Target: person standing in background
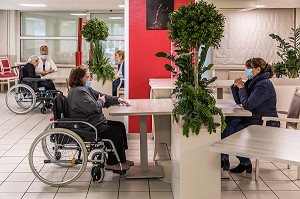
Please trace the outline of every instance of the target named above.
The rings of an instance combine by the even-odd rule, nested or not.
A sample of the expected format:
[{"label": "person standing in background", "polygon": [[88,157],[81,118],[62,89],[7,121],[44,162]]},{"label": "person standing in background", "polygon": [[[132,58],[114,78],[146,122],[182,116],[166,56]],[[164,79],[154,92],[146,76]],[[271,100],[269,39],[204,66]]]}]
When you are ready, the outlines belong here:
[{"label": "person standing in background", "polygon": [[53,72],[56,72],[58,70],[53,60],[49,57],[48,56],[48,46],[45,44],[40,46],[40,51],[39,64],[36,68],[36,72],[37,74],[41,74],[43,76]]},{"label": "person standing in background", "polygon": [[[121,78],[123,78],[125,77],[124,73],[125,69],[123,68],[125,68],[124,57],[124,51],[120,50],[119,50],[115,52],[115,57],[114,57],[116,62],[118,63],[118,70],[116,75],[116,79],[117,80],[113,81],[113,90],[112,92],[113,96],[117,96],[117,90],[121,80]],[[124,82],[122,82],[121,88],[124,88]]]}]

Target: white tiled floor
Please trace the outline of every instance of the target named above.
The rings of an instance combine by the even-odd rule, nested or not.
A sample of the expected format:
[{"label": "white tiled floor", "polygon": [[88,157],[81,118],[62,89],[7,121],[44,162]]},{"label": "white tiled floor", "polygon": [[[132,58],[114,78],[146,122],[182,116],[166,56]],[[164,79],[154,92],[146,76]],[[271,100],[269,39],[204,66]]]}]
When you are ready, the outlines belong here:
[{"label": "white tiled floor", "polygon": [[[38,109],[32,111],[25,115],[16,115],[12,113],[6,108],[5,101],[5,93],[0,93],[0,198],[19,199],[86,199],[96,199],[100,198],[111,199],[131,199],[135,198],[152,199],[173,199],[171,189],[171,185],[162,181],[157,179],[147,180],[128,180],[124,176],[120,176],[111,172],[106,172],[104,181],[101,183],[95,183],[90,180],[90,167],[88,167],[81,177],[76,182],[64,187],[51,187],[40,182],[31,172],[28,164],[27,155],[31,144],[33,140],[45,127],[49,122],[50,114],[41,114]],[[223,176],[228,176],[229,179],[222,180],[222,199],[274,199],[278,198],[283,199],[293,199],[300,198],[300,181],[296,179],[297,175],[296,168],[287,169],[286,165],[267,162],[261,162],[261,171],[259,181],[254,182],[254,172],[251,174],[232,174],[227,172],[223,172]],[[129,149],[127,152],[127,158],[139,163],[139,140],[130,135],[129,144]],[[153,142],[150,138],[148,142],[149,148],[149,161],[152,161],[153,147]],[[168,154],[162,145],[159,158],[164,159],[168,159]],[[231,166],[235,167],[238,163],[236,157],[231,157]]]}]

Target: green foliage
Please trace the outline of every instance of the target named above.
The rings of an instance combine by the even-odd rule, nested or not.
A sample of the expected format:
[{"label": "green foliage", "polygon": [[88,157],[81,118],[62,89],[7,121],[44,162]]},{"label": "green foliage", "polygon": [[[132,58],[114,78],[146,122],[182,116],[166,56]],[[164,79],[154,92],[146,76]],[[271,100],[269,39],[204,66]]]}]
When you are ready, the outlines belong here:
[{"label": "green foliage", "polygon": [[93,54],[94,52],[92,59],[91,59],[89,64],[90,72],[93,74],[97,74],[98,82],[101,77],[103,81],[102,83],[103,85],[106,81],[107,80],[114,80],[115,76],[114,71],[110,64],[109,63],[109,58],[105,57],[104,52],[104,50],[101,41],[95,43],[93,49]]},{"label": "green foliage", "polygon": [[275,71],[276,77],[281,77],[282,75],[286,75],[292,78],[296,78],[298,77],[298,73],[300,69],[300,28],[299,26],[296,30],[292,28],[292,32],[290,37],[289,38],[290,44],[289,42],[285,42],[285,39],[283,39],[279,36],[272,33],[269,36],[279,42],[279,47],[278,45],[279,50],[277,54],[281,59],[283,61],[280,61],[274,64]]},{"label": "green foliage", "polygon": [[167,26],[170,31],[169,36],[170,40],[174,42],[177,47],[188,49],[199,48],[201,44],[206,44],[209,46],[219,47],[223,32],[224,32],[224,24],[225,18],[222,14],[221,15],[213,4],[209,4],[202,0],[195,3],[190,3],[186,6],[182,5],[175,11],[169,15],[170,20]]},{"label": "green foliage", "polygon": [[[177,123],[180,114],[184,120],[183,129],[183,134],[187,137],[189,137],[190,128],[192,133],[199,134],[202,125],[206,126],[210,134],[216,131],[216,127],[221,125],[221,130],[225,130],[225,121],[221,109],[215,107],[215,100],[210,90],[207,88],[209,84],[216,80],[216,77],[210,79],[202,78],[203,73],[211,69],[212,65],[204,66],[205,61],[209,47],[219,48],[222,36],[223,37],[225,18],[216,8],[213,4],[208,4],[202,0],[195,3],[190,3],[186,6],[182,5],[169,16],[170,20],[167,25],[168,29],[170,30],[169,34],[170,39],[178,49],[175,56],[162,52],[157,53],[155,56],[167,58],[178,67],[179,72],[169,64],[165,64],[165,69],[173,73],[173,76],[177,77],[176,87],[173,93],[179,99],[175,106],[172,113],[173,118]],[[214,122],[214,115],[221,115],[221,124]],[[200,59],[199,60],[198,53],[201,47]]]},{"label": "green foliage", "polygon": [[84,38],[89,42],[90,42],[94,43],[99,41],[104,40],[108,37],[109,33],[108,32],[108,26],[106,22],[98,19],[99,18],[94,18],[89,20],[84,24],[81,32]]},{"label": "green foliage", "polygon": [[114,71],[110,64],[109,63],[109,58],[105,57],[104,53],[104,49],[102,45],[101,41],[106,39],[108,36],[108,26],[106,22],[98,19],[97,18],[93,18],[93,19],[88,20],[83,26],[82,32],[81,32],[84,38],[89,42],[91,42],[92,48],[92,57],[90,57],[89,64],[90,72],[97,75],[98,80],[99,82],[100,78],[103,80],[102,84],[103,84],[108,80],[114,80],[115,76],[114,75]]},{"label": "green foliage", "polygon": [[195,90],[194,85],[194,71],[192,67],[192,61],[194,53],[184,49],[180,50],[176,50],[177,56],[170,55],[164,52],[159,52],[155,55],[158,57],[163,57],[168,59],[174,63],[178,67],[179,71],[176,71],[175,68],[168,64],[165,64],[165,69],[173,73],[173,76],[177,78],[176,87],[173,92],[179,100],[175,105],[175,107],[172,112],[172,117],[174,121],[178,122],[179,116],[181,114],[184,121],[183,128],[183,134],[187,137],[189,137],[189,130],[191,129],[192,133],[199,134],[202,125],[206,126],[210,134],[216,131],[216,127],[220,126],[219,123],[214,122],[214,115],[221,115],[221,129],[223,131],[225,128],[225,120],[223,115],[221,109],[215,107],[216,102],[208,86],[208,85],[216,80],[216,77],[211,79],[203,78],[202,76],[206,71],[210,70],[213,65],[211,63],[207,66],[201,66],[200,63],[198,64],[199,70],[198,74],[199,76],[198,84],[199,86],[197,90]]}]

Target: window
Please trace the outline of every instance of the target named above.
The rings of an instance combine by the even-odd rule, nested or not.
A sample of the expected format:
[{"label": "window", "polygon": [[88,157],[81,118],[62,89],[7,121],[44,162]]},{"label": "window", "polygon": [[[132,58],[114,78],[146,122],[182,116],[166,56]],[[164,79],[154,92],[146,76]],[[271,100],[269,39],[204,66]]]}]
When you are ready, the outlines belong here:
[{"label": "window", "polygon": [[105,54],[110,60],[111,64],[115,64],[114,57],[114,53],[118,50],[124,50],[125,48],[124,35],[125,35],[124,22],[124,13],[92,13],[90,18],[97,18],[107,22],[109,29],[109,35],[106,41],[104,41],[105,50]]},{"label": "window", "polygon": [[[75,53],[77,49],[77,32],[78,16],[72,16],[70,12],[21,12],[21,16],[20,55],[20,61],[23,62],[27,61],[28,57],[34,54],[39,56],[39,47],[43,44],[47,44],[49,48],[49,52],[48,54],[53,60],[57,64],[75,64]],[[85,57],[82,59],[87,61],[87,53],[84,53]],[[83,49],[87,52],[89,51],[85,49]]]}]

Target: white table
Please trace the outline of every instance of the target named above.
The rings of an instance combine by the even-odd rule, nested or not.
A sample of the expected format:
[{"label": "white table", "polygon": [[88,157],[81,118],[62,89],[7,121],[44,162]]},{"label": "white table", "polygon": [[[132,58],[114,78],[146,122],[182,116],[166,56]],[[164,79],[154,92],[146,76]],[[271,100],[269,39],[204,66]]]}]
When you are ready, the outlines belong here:
[{"label": "white table", "polygon": [[[171,134],[169,133],[154,133],[157,131],[163,129],[170,129],[171,127],[171,116],[169,115],[162,115],[164,116],[160,116],[152,117],[152,135],[155,140],[154,153],[153,160],[155,160],[158,152],[159,145],[160,143],[164,143],[168,148],[169,149],[171,145]],[[170,99],[174,88],[175,88],[175,83],[176,79],[168,78],[151,78],[150,80],[149,78],[150,94],[150,98],[153,99],[159,99],[166,98]],[[163,121],[165,122],[160,122]]]},{"label": "white table", "polygon": [[71,68],[59,68],[58,71],[50,73],[42,77],[42,79],[49,79],[57,81],[61,81],[65,82],[67,78],[68,80],[70,73],[70,71],[73,69]]},{"label": "white table", "polygon": [[217,80],[213,82],[208,86],[211,88],[216,88],[217,90],[217,99],[223,99],[223,89],[226,88],[230,88],[234,81],[232,80]]},{"label": "white table", "polygon": [[[160,98],[162,97],[167,98],[165,97],[170,98],[171,96],[172,90],[175,89],[175,85],[174,84],[176,80],[177,79],[165,78],[151,78],[150,80],[149,78],[150,92],[150,98]],[[160,91],[165,92],[160,94],[159,93]]]},{"label": "white table", "polygon": [[158,165],[148,165],[148,160],[147,137],[147,124],[146,119],[147,115],[159,116],[160,115],[171,115],[172,108],[172,104],[171,99],[131,99],[127,101],[132,105],[128,106],[121,105],[117,106],[113,106],[109,108],[110,114],[112,116],[127,116],[134,115],[140,117],[140,155],[141,165],[132,167],[127,173],[127,178],[159,178],[163,177],[163,173],[162,168]]},{"label": "white table", "polygon": [[252,158],[261,160],[261,159],[270,161],[275,162],[289,164],[298,166],[298,180],[299,178],[300,154],[300,131],[298,130],[272,127],[256,125],[252,125],[230,136],[223,139],[215,144],[211,145],[210,150],[216,152],[225,153],[233,155]]},{"label": "white table", "polygon": [[[155,118],[163,115],[170,116],[172,111],[173,105],[170,99],[129,99],[128,101],[132,106],[127,106],[121,105],[117,106],[113,106],[109,108],[109,114],[112,116],[129,116],[131,115],[140,116],[140,154],[141,166],[139,167],[135,166],[134,168],[130,169],[128,173],[127,178],[156,178],[163,177],[162,171],[160,166],[154,165],[149,166],[148,163],[147,135],[147,130],[146,115],[153,115]],[[251,116],[251,112],[248,111],[237,105],[228,103],[224,104],[221,103],[216,106],[221,108],[225,116]],[[169,129],[165,128],[162,129],[156,128],[157,133],[162,134],[166,133],[170,134],[171,130],[169,126]]]}]

